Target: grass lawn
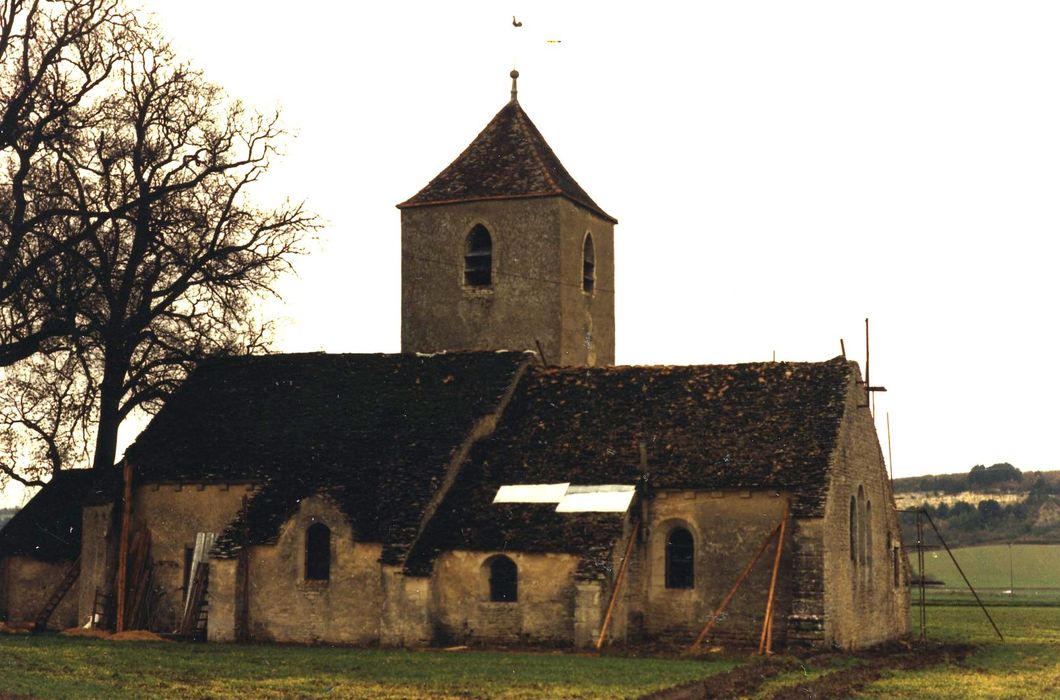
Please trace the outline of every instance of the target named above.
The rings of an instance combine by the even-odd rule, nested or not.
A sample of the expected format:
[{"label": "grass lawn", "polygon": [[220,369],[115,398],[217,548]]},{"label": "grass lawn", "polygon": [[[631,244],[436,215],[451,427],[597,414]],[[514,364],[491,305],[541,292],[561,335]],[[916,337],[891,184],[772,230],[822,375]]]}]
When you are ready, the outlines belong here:
[{"label": "grass lawn", "polygon": [[[127,642],[40,635],[36,636],[0,636],[0,696],[17,695],[47,698],[238,697],[271,698],[623,698],[710,676],[750,660],[746,657],[722,657],[705,660],[598,656],[588,654],[475,651],[412,651],[318,647]],[[929,606],[927,635],[931,640],[977,644],[978,648],[960,663],[913,670],[890,670],[857,692],[859,698],[953,699],[1060,698],[1060,607],[991,607],[991,612],[1007,640],[1000,643],[979,610],[965,606]],[[806,660],[787,659],[784,671],[750,691],[753,698],[767,698],[787,688],[862,665],[865,659],[838,654]]]},{"label": "grass lawn", "polygon": [[567,653],[530,653],[415,651],[283,646],[124,642],[39,635],[35,636],[0,636],[0,696],[12,694],[46,698],[100,697],[115,698],[171,697],[191,698],[220,697],[288,698],[293,697],[366,698],[614,698],[631,697],[726,670],[738,664],[740,659],[694,660],[579,655]]},{"label": "grass lawn", "polygon": [[995,700],[1014,699],[1060,698],[1060,607],[990,607],[991,614],[1006,638],[1005,642],[999,641],[981,612],[971,607],[928,607],[928,636],[935,639],[979,644],[980,648],[958,665],[933,667],[925,670],[893,673],[866,688],[859,697],[870,698],[898,698],[970,700],[980,698]]},{"label": "grass lawn", "polygon": [[[1060,544],[1041,545],[1015,544],[1011,546],[1011,581],[1017,590],[1056,587],[1060,587]],[[1010,545],[1000,544],[955,548],[953,553],[964,572],[974,586],[984,588],[1008,589],[1010,584]],[[963,580],[944,549],[925,552],[925,568],[927,576],[943,581],[947,588],[964,588]],[[910,550],[910,562],[916,567],[915,550]]]}]

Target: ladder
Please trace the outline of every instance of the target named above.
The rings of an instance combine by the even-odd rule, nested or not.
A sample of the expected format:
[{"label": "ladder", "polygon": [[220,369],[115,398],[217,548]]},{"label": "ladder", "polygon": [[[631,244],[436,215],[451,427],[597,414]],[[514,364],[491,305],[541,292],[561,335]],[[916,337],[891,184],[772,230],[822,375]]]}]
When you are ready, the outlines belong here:
[{"label": "ladder", "polygon": [[49,619],[67,593],[80,576],[80,555],[76,560],[67,568],[62,579],[35,618],[34,631],[43,631],[46,627]]},{"label": "ladder", "polygon": [[189,583],[190,587],[188,601],[178,632],[182,636],[190,639],[203,638],[206,627],[208,606],[206,604],[208,585],[209,565],[201,562],[196,565],[194,573]]}]

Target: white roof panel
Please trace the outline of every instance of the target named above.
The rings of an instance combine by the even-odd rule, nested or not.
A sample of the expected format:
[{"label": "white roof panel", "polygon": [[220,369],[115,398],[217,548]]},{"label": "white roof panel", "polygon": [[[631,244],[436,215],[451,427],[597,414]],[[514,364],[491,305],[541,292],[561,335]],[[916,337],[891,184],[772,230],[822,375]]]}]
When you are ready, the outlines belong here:
[{"label": "white roof panel", "polygon": [[558,483],[554,484],[532,484],[504,485],[499,488],[492,503],[558,503],[562,500],[568,489],[570,483]]},{"label": "white roof panel", "polygon": [[593,486],[573,486],[567,489],[566,495],[560,501],[556,508],[556,512],[572,513],[577,512],[613,512],[620,513],[628,510],[636,488],[631,485],[595,485]]}]

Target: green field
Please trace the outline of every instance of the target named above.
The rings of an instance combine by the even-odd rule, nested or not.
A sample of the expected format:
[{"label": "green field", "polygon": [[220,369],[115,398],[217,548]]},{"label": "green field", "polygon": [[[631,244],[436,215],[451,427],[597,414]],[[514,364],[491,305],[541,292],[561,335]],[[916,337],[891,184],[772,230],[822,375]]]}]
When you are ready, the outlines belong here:
[{"label": "green field", "polygon": [[[0,637],[0,697],[17,696],[48,698],[138,698],[143,697],[222,698],[607,698],[635,697],[653,690],[707,677],[756,661],[752,656],[710,657],[706,659],[624,657],[615,655],[481,651],[412,651],[290,646],[123,642],[45,635]],[[780,672],[748,688],[746,697],[766,699],[787,691],[790,697],[831,697],[801,690],[800,685],[842,676],[874,663],[882,664],[883,676],[853,688],[854,697],[971,700],[978,698],[1060,698],[1060,607],[995,607],[990,610],[1007,639],[1001,643],[979,612],[965,607],[934,606],[928,609],[928,640],[977,645],[960,663],[942,663],[916,670],[894,670],[897,660],[923,654],[918,646],[892,655],[828,655],[802,659],[781,656],[765,665],[779,665]]]},{"label": "green field", "polygon": [[[953,554],[973,586],[987,594],[1014,596],[1024,602],[1038,601],[1047,604],[1053,601],[1060,602],[1060,544],[1041,545],[1016,544],[1010,545],[987,545],[954,549]],[[944,549],[925,552],[926,577],[943,581],[945,589],[964,590],[966,585]],[[916,574],[917,563],[915,550],[909,549],[910,561]],[[1010,590],[1010,580],[1015,589],[1012,594],[1001,593]],[[1010,575],[1010,550],[1011,554],[1011,580]]]},{"label": "green field", "polygon": [[729,669],[742,661],[738,658],[709,660],[616,657],[563,653],[533,653],[412,651],[317,647],[139,642],[117,642],[52,635],[0,636],[0,698],[10,694],[46,698],[102,697],[113,698],[175,697],[188,698],[304,698],[612,698],[631,697]]},{"label": "green field", "polygon": [[1060,698],[1060,607],[993,607],[989,609],[1007,641],[1000,642],[984,619],[966,607],[933,607],[928,610],[928,638],[975,643],[980,647],[960,664],[936,666],[925,670],[893,673],[865,688],[858,697],[959,700],[988,699],[1031,699]]}]

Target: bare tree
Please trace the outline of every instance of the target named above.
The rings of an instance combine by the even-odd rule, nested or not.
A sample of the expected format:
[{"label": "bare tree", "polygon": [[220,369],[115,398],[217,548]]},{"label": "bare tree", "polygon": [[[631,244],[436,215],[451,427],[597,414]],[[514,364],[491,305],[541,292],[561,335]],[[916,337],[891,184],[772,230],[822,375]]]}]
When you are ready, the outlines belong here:
[{"label": "bare tree", "polygon": [[79,353],[65,350],[48,353],[39,353],[5,370],[6,377],[0,384],[0,485],[10,478],[27,486],[41,486],[55,473],[65,468],[85,464],[95,424],[96,396],[91,374]]},{"label": "bare tree", "polygon": [[[40,334],[45,341],[33,343],[6,375],[18,379],[6,393],[23,397],[7,415],[8,443],[28,450],[26,439],[34,443],[39,461],[54,470],[75,453],[74,438],[88,434],[83,425],[95,419],[93,466],[103,469],[114,464],[119,424],[136,409],[154,410],[195,365],[205,357],[262,350],[270,329],[254,315],[258,303],[299,250],[302,235],[316,226],[315,217],[290,201],[273,208],[257,208],[247,197],[247,191],[264,173],[284,136],[278,115],[266,116],[249,111],[178,58],[153,30],[129,20],[106,76],[93,86],[100,96],[76,118],[76,138],[57,137],[48,143],[46,164],[39,158],[34,195],[49,211],[47,234],[50,261],[22,274],[38,292],[37,306],[27,302],[22,327],[1,318],[11,339],[0,367],[21,356],[12,348]],[[50,387],[92,399],[75,413],[48,412],[50,396],[37,384],[45,372],[51,374]],[[31,353],[43,348],[58,356],[48,363]],[[0,448],[3,443],[4,419],[0,415]]]},{"label": "bare tree", "polygon": [[258,209],[248,202],[245,191],[263,175],[283,134],[277,117],[251,113],[174,56],[169,47],[148,33],[116,68],[120,86],[105,106],[89,147],[70,154],[69,172],[76,174],[82,209],[114,213],[89,241],[81,261],[93,289],[80,310],[79,322],[87,329],[86,340],[98,359],[99,408],[94,467],[107,467],[114,463],[118,425],[136,408],[156,406],[197,361],[212,355],[247,351],[261,345],[264,329],[254,320],[253,308],[262,295],[270,294],[276,276],[287,269],[303,233],[317,225],[300,204],[286,203],[274,209]]},{"label": "bare tree", "polygon": [[55,348],[48,342],[73,332],[78,301],[75,280],[63,272],[70,269],[59,260],[82,242],[102,220],[93,213],[76,209],[63,187],[65,179],[56,151],[76,143],[95,116],[94,97],[111,75],[130,31],[137,30],[136,19],[115,0],[0,0],[0,255],[0,368],[44,350]]}]

